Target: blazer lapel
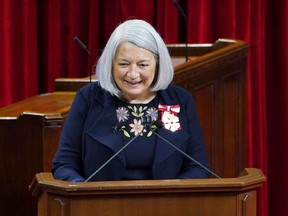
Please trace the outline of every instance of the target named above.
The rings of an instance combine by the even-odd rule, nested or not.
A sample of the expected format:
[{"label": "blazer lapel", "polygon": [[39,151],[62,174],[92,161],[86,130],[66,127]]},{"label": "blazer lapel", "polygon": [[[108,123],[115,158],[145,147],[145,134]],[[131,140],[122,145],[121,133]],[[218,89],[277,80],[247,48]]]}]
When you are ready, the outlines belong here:
[{"label": "blazer lapel", "polygon": [[157,141],[156,153],[155,157],[154,164],[156,164],[160,163],[176,151],[177,151],[181,154],[177,149],[182,149],[180,150],[184,151],[181,147],[182,145],[186,143],[186,142],[190,136],[187,132],[183,130],[172,132],[168,130],[164,129],[158,129],[160,130],[156,131]]},{"label": "blazer lapel", "polygon": [[[113,129],[117,124],[118,122],[115,109],[116,106],[113,97],[110,95],[104,95],[100,94],[95,97],[96,102],[91,109],[98,110],[94,112],[95,111],[91,110],[96,114],[90,116],[93,120],[93,121],[87,130],[87,134],[97,141],[97,142],[102,144],[113,150],[115,153],[123,147],[121,133]],[[124,152],[121,152],[117,155],[124,165],[125,163],[125,159]]]},{"label": "blazer lapel", "polygon": [[[159,136],[155,135],[157,136],[157,143],[155,159],[154,164],[160,163],[162,161],[168,157],[173,153],[178,150],[176,148],[180,149],[182,145],[186,143],[190,136],[185,129],[185,128],[178,131],[173,132],[165,129],[166,128],[161,128],[156,131],[156,132]],[[159,102],[166,105],[175,105],[180,102],[179,101],[176,95],[173,95],[173,92],[169,91],[160,91],[158,95],[159,97]]]}]

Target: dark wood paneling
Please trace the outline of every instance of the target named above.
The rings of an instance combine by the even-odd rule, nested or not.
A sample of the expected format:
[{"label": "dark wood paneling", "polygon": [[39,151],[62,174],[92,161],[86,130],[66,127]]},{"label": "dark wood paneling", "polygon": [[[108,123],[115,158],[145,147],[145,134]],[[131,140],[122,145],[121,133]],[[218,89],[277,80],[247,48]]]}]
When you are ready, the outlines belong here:
[{"label": "dark wood paneling", "polygon": [[76,93],[55,93],[40,95],[22,101],[0,109],[0,199],[0,215],[23,216],[35,216],[37,211],[36,204],[36,200],[32,197],[28,188],[35,173],[44,171],[51,172],[51,162],[56,150],[63,123],[69,110],[75,94]]},{"label": "dark wood paneling", "polygon": [[203,129],[205,142],[213,171],[222,177],[234,177],[239,175],[246,166],[247,137],[246,130],[246,64],[248,48],[246,44],[241,41],[235,41],[232,44],[231,40],[220,40],[215,43],[227,43],[226,46],[219,46],[219,50],[215,50],[207,54],[194,59],[189,62],[179,65],[175,67],[175,74],[174,83],[183,87],[191,93],[195,99],[200,122]]}]

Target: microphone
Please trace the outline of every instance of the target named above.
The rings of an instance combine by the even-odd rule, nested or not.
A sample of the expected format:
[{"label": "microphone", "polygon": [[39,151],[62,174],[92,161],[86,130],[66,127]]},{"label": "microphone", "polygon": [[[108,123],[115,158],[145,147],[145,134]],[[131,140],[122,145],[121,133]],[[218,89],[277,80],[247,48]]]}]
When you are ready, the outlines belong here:
[{"label": "microphone", "polygon": [[145,126],[149,126],[149,128],[151,129],[150,127],[153,126],[156,128],[154,129],[158,128],[162,128],[163,126],[162,122],[159,120],[153,121],[151,116],[147,116],[147,115],[145,116],[141,116],[141,123]]},{"label": "microphone", "polygon": [[[218,178],[222,178],[215,173],[202,164],[192,157],[180,149],[163,137],[156,132],[154,131],[158,128],[160,128],[163,126],[160,120],[156,121],[152,121],[152,118],[149,116],[142,116],[141,119],[142,123],[146,126],[149,126],[151,131],[158,137],[164,141],[178,151],[192,161],[207,171],[215,177]],[[154,126],[154,128],[151,127]]]},{"label": "microphone", "polygon": [[187,18],[183,9],[180,4],[179,4],[177,0],[172,0],[173,4],[177,9],[180,14],[184,17],[185,23],[185,44],[186,42],[185,49],[185,54],[186,60],[185,60],[187,63],[188,59],[188,31]]},{"label": "microphone", "polygon": [[[139,135],[140,134],[136,135],[119,150],[110,158],[101,166],[92,174],[83,182],[87,182],[92,178],[100,171],[112,160],[120,153],[130,144],[139,136]],[[120,131],[122,126],[124,125],[122,124],[117,124],[114,128],[113,126],[114,132],[119,131]]]},{"label": "microphone", "polygon": [[91,70],[89,73],[90,75],[90,84],[91,82],[92,77],[91,61],[91,54],[89,50],[85,44],[76,36],[72,39],[88,54],[89,58],[89,60],[88,58],[89,62],[88,65],[90,70]]},{"label": "microphone", "polygon": [[91,55],[89,50],[85,44],[76,36],[75,38],[74,36],[74,41],[84,50],[88,53],[89,57]]}]

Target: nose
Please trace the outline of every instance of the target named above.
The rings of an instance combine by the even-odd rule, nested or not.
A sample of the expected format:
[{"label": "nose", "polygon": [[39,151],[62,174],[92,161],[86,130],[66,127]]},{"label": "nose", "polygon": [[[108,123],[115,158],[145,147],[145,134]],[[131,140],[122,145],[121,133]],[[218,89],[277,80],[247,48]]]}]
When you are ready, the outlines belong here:
[{"label": "nose", "polygon": [[133,64],[127,73],[127,76],[132,79],[135,79],[140,76],[140,74],[137,68],[138,67],[134,65]]}]

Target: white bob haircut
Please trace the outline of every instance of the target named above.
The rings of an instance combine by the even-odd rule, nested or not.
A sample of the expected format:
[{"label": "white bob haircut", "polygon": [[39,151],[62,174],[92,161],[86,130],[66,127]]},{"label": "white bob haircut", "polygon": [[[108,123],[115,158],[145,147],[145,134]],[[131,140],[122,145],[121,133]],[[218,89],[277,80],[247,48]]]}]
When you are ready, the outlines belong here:
[{"label": "white bob haircut", "polygon": [[134,44],[139,47],[147,50],[153,53],[155,57],[156,63],[156,71],[153,83],[150,87],[151,91],[156,91],[166,89],[173,79],[174,73],[172,61],[167,48],[162,38],[157,32],[150,24],[142,20],[135,19],[131,20],[128,20],[119,25],[114,31],[111,35],[100,57],[96,67],[96,72],[98,80],[102,88],[108,91],[113,95],[120,97],[121,93],[114,80],[112,71],[113,69],[112,65],[118,48],[121,44],[125,42],[129,42]]}]

